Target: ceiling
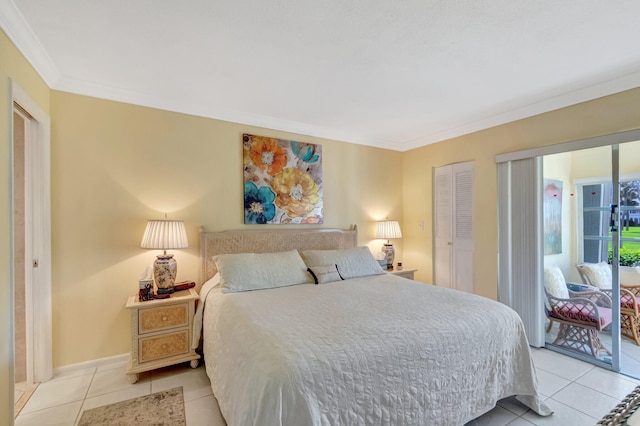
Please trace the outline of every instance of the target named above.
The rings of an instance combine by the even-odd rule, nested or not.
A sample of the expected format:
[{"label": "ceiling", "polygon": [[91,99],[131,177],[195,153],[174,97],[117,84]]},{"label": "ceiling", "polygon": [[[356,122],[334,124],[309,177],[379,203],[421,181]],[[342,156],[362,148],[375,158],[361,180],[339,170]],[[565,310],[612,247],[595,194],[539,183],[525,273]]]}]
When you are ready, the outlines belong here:
[{"label": "ceiling", "polygon": [[304,134],[403,151],[493,126],[636,87],[640,87],[640,2],[636,0],[603,1],[599,0],[453,0],[135,0],[0,0],[0,25],[52,89]]}]

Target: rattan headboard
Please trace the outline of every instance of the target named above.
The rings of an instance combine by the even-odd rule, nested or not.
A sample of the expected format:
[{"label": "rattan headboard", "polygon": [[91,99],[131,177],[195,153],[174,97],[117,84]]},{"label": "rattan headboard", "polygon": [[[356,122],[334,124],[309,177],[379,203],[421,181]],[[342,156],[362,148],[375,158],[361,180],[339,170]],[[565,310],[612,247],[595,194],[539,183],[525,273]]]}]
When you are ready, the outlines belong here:
[{"label": "rattan headboard", "polygon": [[201,228],[200,237],[200,256],[201,260],[200,283],[204,282],[215,275],[217,269],[212,257],[217,254],[228,253],[260,253],[285,251],[295,249],[305,250],[312,249],[324,250],[329,249],[344,249],[357,247],[357,228],[354,224],[349,230],[333,229],[299,229],[235,230],[219,232],[205,232]]}]

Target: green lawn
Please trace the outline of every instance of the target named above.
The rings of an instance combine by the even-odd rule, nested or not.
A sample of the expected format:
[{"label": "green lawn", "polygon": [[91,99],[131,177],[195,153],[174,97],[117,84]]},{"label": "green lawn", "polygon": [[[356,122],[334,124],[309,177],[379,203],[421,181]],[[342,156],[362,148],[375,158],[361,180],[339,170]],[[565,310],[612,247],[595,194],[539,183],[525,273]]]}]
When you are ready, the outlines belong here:
[{"label": "green lawn", "polygon": [[[629,230],[622,229],[621,238],[640,238],[640,227],[629,227]],[[631,242],[627,241],[622,243],[623,247],[629,250],[640,251],[640,242]]]},{"label": "green lawn", "polygon": [[[635,266],[640,264],[640,242],[627,241],[622,243],[620,251],[620,264],[623,266]],[[621,231],[621,238],[640,238],[640,227],[629,227],[629,230],[623,229]],[[609,261],[611,261],[611,243],[609,243]]]}]

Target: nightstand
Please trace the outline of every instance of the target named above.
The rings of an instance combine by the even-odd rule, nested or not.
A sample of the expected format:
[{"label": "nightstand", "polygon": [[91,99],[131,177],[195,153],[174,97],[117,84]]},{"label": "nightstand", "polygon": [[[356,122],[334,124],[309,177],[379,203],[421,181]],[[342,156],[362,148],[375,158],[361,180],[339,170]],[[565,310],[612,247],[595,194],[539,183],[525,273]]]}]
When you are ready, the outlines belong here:
[{"label": "nightstand", "polygon": [[192,288],[185,291],[175,292],[167,299],[157,299],[150,301],[138,301],[138,295],[130,296],[125,307],[131,311],[131,354],[127,371],[131,383],[136,383],[139,373],[183,362],[190,361],[191,368],[196,368],[200,357],[191,346],[193,330],[193,319],[195,311],[195,302],[198,298],[197,292]]},{"label": "nightstand", "polygon": [[412,280],[414,280],[414,272],[418,271],[417,270],[407,269],[403,269],[401,270],[387,270],[386,272],[389,274],[397,275],[398,276]]}]

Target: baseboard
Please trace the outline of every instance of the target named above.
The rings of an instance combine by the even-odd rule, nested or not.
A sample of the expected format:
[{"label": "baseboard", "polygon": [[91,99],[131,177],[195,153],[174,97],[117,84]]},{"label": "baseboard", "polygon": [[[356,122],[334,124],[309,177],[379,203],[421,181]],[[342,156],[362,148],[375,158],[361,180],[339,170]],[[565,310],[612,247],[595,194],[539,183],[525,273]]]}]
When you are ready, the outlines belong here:
[{"label": "baseboard", "polygon": [[119,363],[127,362],[129,358],[129,353],[122,354],[78,363],[54,368],[54,378],[64,375],[69,375],[75,372],[92,368],[96,368]]}]

